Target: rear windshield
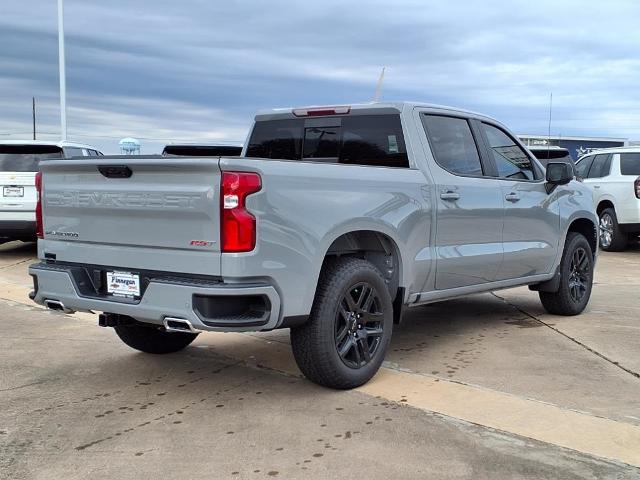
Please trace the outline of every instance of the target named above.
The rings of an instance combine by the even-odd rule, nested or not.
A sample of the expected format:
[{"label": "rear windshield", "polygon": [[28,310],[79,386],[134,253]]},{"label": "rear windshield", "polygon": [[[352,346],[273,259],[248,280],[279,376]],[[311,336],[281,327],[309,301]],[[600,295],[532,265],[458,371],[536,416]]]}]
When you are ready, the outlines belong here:
[{"label": "rear windshield", "polygon": [[25,145],[0,145],[0,172],[37,172],[40,160],[59,158],[63,157],[62,148],[55,146]]},{"label": "rear windshield", "polygon": [[565,150],[551,149],[547,150],[541,149],[532,149],[531,152],[544,166],[551,160],[558,161],[564,161],[571,162],[571,156],[569,156],[569,150]]},{"label": "rear windshield", "polygon": [[255,124],[245,156],[261,158],[311,161],[318,162],[391,167],[405,167],[409,166],[399,115],[388,114],[386,115],[357,115],[341,117],[323,117],[259,121]]},{"label": "rear windshield", "polygon": [[621,175],[629,175],[640,176],[640,153],[623,153],[620,155],[621,159],[620,165],[621,167]]}]

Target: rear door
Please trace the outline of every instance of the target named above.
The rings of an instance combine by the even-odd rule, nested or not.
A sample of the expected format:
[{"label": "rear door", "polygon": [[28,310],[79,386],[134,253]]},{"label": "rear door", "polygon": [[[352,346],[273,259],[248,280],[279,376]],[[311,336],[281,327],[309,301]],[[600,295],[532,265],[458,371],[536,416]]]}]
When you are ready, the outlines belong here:
[{"label": "rear door", "polygon": [[487,175],[488,171],[481,158],[479,146],[480,140],[472,129],[469,119],[464,117],[426,113],[420,114],[434,159],[430,166],[436,189],[436,271],[435,288],[441,290],[487,283],[494,280],[502,260],[503,203],[498,180]]},{"label": "rear door", "polygon": [[84,159],[64,160],[42,163],[43,187],[44,240],[41,254],[55,255],[57,261],[117,267],[208,275],[220,275],[220,172],[217,158],[128,158],[88,157]]},{"label": "rear door", "polygon": [[553,195],[547,194],[542,170],[535,165],[532,155],[517,142],[511,134],[498,125],[485,122],[478,122],[490,159],[494,164],[499,183],[501,200],[504,204],[503,246],[504,254],[502,265],[495,280],[504,280],[541,274],[550,272],[557,253],[560,223],[558,203]]},{"label": "rear door", "polygon": [[595,155],[592,163],[587,173],[584,177],[584,183],[590,185],[594,190],[594,196],[598,197],[601,195],[601,191],[603,184],[603,180],[610,175],[612,162],[612,153],[600,154]]},{"label": "rear door", "polygon": [[39,162],[44,159],[62,158],[62,150],[56,146],[32,145],[0,145],[0,220],[35,220],[35,209],[37,198],[35,187],[35,175],[38,170]]}]

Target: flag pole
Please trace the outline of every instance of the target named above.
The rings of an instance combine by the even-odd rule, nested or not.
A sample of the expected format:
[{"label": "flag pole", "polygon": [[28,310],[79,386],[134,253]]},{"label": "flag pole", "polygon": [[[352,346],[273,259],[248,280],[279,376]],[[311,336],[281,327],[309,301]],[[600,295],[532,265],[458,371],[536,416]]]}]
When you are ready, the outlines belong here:
[{"label": "flag pole", "polygon": [[58,35],[59,65],[59,76],[60,98],[60,111],[61,133],[61,140],[66,142],[67,138],[66,102],[66,84],[65,61],[64,30],[64,15],[63,0],[58,0]]}]

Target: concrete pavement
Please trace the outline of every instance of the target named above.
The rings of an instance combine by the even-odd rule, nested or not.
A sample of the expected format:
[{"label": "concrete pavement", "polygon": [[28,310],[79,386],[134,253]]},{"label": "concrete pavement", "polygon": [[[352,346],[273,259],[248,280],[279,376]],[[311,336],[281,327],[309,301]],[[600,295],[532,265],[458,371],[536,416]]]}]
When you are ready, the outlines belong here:
[{"label": "concrete pavement", "polygon": [[331,392],[301,379],[289,352],[287,331],[248,335],[232,334],[201,335],[192,347],[176,355],[152,358],[125,348],[108,329],[100,329],[89,315],[64,316],[21,305],[30,282],[25,272],[34,247],[0,246],[0,298],[9,299],[0,305],[0,365],[0,400],[8,406],[0,415],[0,472],[11,472],[10,478],[86,478],[88,472],[99,478],[151,475],[162,472],[170,478],[256,478],[263,476],[327,478],[365,476],[372,478],[640,478],[640,445],[640,416],[637,347],[640,334],[634,291],[639,250],[600,257],[592,303],[584,315],[572,318],[547,316],[539,306],[536,294],[521,288],[413,309],[396,330],[383,372],[358,392]]}]

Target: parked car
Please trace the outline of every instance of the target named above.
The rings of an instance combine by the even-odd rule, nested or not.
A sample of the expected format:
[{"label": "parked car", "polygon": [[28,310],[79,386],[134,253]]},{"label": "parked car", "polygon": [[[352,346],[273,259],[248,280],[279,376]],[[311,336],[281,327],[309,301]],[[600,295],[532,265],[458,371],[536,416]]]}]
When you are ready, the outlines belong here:
[{"label": "parked car", "polygon": [[335,388],[352,388],[367,382],[380,367],[390,342],[394,322],[399,322],[404,309],[474,293],[525,285],[538,292],[547,312],[573,316],[583,311],[590,297],[597,244],[597,221],[590,189],[575,179],[567,163],[548,163],[546,172],[513,133],[490,117],[455,109],[415,103],[375,103],[362,105],[266,111],[257,115],[243,157],[201,158],[123,157],[42,162],[41,173],[43,223],[40,228],[40,262],[29,267],[34,280],[33,301],[61,311],[100,311],[99,325],[113,327],[122,341],[136,350],[159,354],[185,349],[202,331],[255,331],[289,327],[293,352],[301,371],[315,383]]},{"label": "parked car", "polygon": [[103,155],[92,146],[69,142],[23,141],[0,141],[0,186],[2,190],[0,198],[0,242],[11,240],[36,241],[36,223],[35,218],[36,196],[35,178],[40,160],[59,159],[77,156],[89,157]]},{"label": "parked car", "polygon": [[171,144],[164,147],[162,154],[164,156],[239,156],[242,151],[242,145],[202,144]]},{"label": "parked car", "polygon": [[610,149],[596,150],[580,158],[576,165],[577,175],[588,185],[593,188],[596,210],[599,217],[599,227],[600,245],[603,250],[612,251],[620,251],[625,249],[631,241],[637,238],[640,233],[640,147],[621,147]]},{"label": "parked car", "polygon": [[545,167],[550,161],[559,162],[566,162],[572,164],[574,163],[571,157],[568,149],[557,146],[528,146],[528,148],[540,162]]}]

